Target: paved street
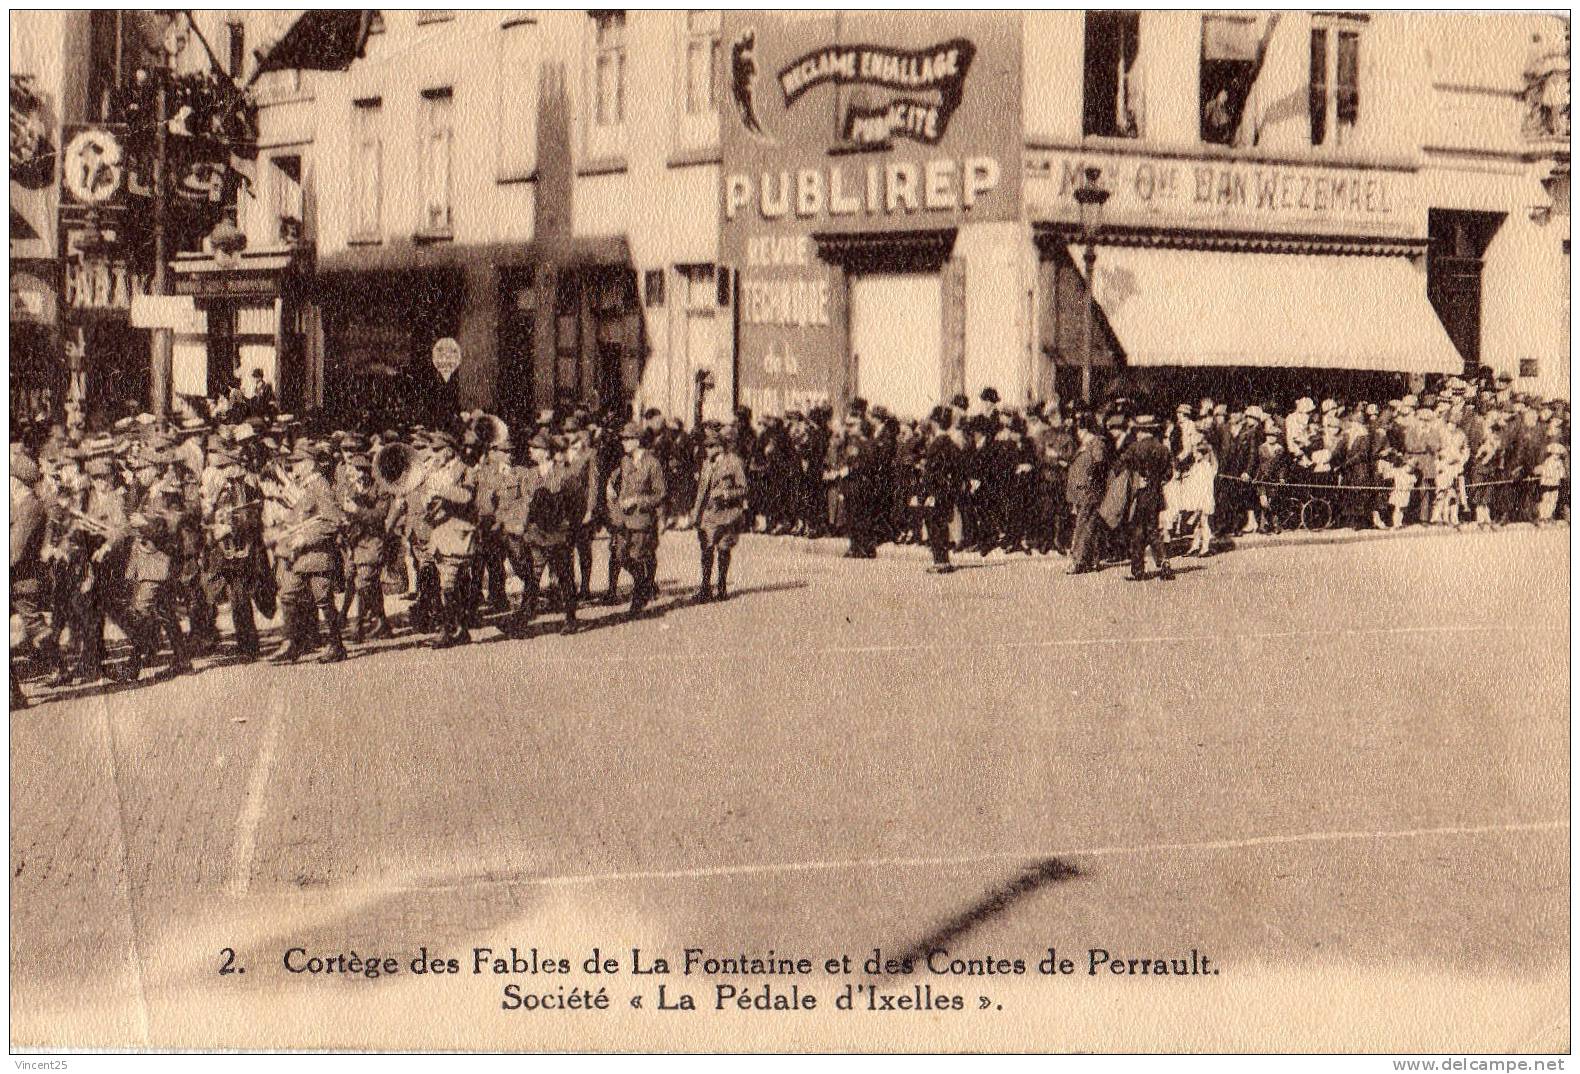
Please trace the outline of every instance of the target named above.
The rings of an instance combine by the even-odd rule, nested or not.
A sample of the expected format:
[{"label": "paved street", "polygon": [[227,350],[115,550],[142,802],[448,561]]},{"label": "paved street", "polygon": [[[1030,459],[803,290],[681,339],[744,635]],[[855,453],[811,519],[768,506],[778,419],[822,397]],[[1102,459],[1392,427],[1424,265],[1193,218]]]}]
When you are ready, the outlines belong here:
[{"label": "paved street", "polygon": [[[553,634],[432,654],[404,637],[337,667],[220,667],[162,684],[44,703],[12,715],[12,1031],[14,1045],[587,1047],[614,1036],[635,1047],[1218,1048],[1552,1051],[1568,1049],[1568,530],[1243,550],[1189,565],[1176,583],[1127,584],[1120,569],[1072,580],[1059,560],[992,559],[940,578],[905,560],[841,561],[752,538],[739,554],[731,602],[698,608],[678,603],[697,585],[692,535],[665,537],[661,614],[563,639]],[[423,944],[470,967],[475,945],[584,958],[593,943],[627,961],[632,946],[677,960],[683,948],[812,957],[864,955],[944,948],[961,957],[1076,955],[1075,976],[891,978],[896,991],[924,983],[992,1001],[962,1013],[802,1014],[632,1012],[624,998],[656,978],[511,978],[538,989],[603,982],[617,999],[610,1012],[503,1012],[496,977],[416,978],[405,967]],[[1221,974],[1177,979],[1085,975],[1091,947],[1122,957],[1209,955]],[[289,948],[401,957],[395,978],[291,976],[280,959]],[[820,970],[800,984],[830,998],[845,984]],[[712,980],[673,980],[709,1009]],[[246,973],[220,975],[227,947]]]}]

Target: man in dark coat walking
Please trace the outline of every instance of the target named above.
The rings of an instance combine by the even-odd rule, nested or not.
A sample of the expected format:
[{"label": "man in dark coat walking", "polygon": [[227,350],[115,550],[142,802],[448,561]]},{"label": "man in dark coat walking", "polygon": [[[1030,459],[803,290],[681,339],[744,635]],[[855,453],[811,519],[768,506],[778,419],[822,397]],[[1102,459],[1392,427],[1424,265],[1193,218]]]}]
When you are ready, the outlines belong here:
[{"label": "man in dark coat walking", "polygon": [[1168,581],[1175,576],[1167,560],[1159,519],[1164,503],[1163,489],[1170,476],[1173,461],[1168,448],[1157,436],[1159,422],[1153,415],[1141,415],[1134,422],[1134,437],[1119,455],[1118,465],[1129,477],[1130,501],[1127,513],[1131,562],[1130,580],[1140,581],[1146,578],[1144,567],[1145,552],[1150,547],[1158,569],[1158,579]]}]

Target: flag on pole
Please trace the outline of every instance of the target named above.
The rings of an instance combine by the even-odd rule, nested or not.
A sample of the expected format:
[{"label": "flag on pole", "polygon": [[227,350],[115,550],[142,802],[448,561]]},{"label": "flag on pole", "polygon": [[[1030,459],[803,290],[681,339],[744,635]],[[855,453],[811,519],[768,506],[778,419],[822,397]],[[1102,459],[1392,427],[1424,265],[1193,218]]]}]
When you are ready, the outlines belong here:
[{"label": "flag on pole", "polygon": [[340,71],[349,67],[353,61],[363,56],[376,12],[369,10],[310,10],[299,16],[277,40],[257,52],[259,63],[249,82],[270,71],[295,69]]}]

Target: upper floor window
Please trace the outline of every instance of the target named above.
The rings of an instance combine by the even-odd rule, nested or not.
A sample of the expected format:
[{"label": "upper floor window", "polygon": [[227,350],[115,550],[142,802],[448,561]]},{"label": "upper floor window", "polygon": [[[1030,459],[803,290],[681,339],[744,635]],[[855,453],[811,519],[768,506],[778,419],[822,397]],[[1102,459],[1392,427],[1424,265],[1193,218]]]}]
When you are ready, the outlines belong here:
[{"label": "upper floor window", "polygon": [[1139,136],[1141,108],[1136,66],[1139,46],[1139,12],[1091,11],[1085,15],[1085,53],[1083,134],[1133,138]]},{"label": "upper floor window", "polygon": [[298,154],[282,154],[270,158],[266,194],[275,233],[271,238],[287,245],[304,240],[304,206],[302,176],[302,157]]},{"label": "upper floor window", "polygon": [[453,93],[450,88],[424,91],[422,98],[422,126],[423,138],[421,154],[423,206],[420,230],[425,234],[448,235],[452,228]]},{"label": "upper floor window", "polygon": [[1360,104],[1359,61],[1362,22],[1353,18],[1313,24],[1311,31],[1309,107],[1311,142],[1313,146],[1343,146],[1353,138],[1358,121]]},{"label": "upper floor window", "polygon": [[378,97],[355,101],[354,108],[352,188],[353,204],[351,238],[376,241],[381,234],[382,107],[382,102]]},{"label": "upper floor window", "polygon": [[684,70],[685,74],[684,100],[687,115],[695,116],[714,112],[717,108],[717,71],[720,54],[720,11],[686,11],[685,16],[685,29],[686,33]]},{"label": "upper floor window", "polygon": [[593,113],[595,125],[602,127],[620,126],[625,121],[626,57],[626,13],[621,11],[595,14],[594,67],[594,106]]},{"label": "upper floor window", "polygon": [[1207,142],[1226,145],[1234,143],[1249,92],[1257,74],[1262,52],[1262,30],[1255,15],[1205,15],[1203,19],[1201,58],[1199,73],[1200,138]]}]

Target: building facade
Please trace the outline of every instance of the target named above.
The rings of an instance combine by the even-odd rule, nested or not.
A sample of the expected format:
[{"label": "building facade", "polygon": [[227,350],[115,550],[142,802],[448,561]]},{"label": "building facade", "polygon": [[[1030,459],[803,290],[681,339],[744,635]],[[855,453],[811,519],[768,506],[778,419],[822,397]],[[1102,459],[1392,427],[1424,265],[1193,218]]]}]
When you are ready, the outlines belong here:
[{"label": "building facade", "polygon": [[[399,398],[439,408],[489,406],[512,422],[563,401],[622,407],[637,402],[687,414],[698,405],[696,370],[715,370],[726,385],[703,404],[710,413],[729,402],[727,335],[729,289],[718,284],[714,194],[718,180],[718,15],[680,12],[427,12],[385,12],[365,54],[347,73],[320,80],[314,101],[319,165],[318,202],[316,290],[324,325],[323,403],[333,411],[353,410],[359,400]],[[448,382],[431,365],[433,344],[448,337],[459,345],[462,365]]]},{"label": "building facade", "polygon": [[[291,408],[368,421],[486,407],[514,422],[565,402],[719,418],[741,405],[770,413],[861,396],[906,414],[991,386],[1009,401],[1125,390],[1190,393],[1370,392],[1466,371],[1507,373],[1530,391],[1568,393],[1568,24],[1551,15],[1169,11],[914,12],[482,11],[380,12],[363,54],[344,71],[251,72],[298,12],[197,11],[200,38],[173,61],[249,85],[258,143],[230,165],[241,177],[226,222],[172,251],[173,291],[193,297],[193,317],[176,335],[176,390],[211,396],[257,367]],[[435,344],[453,340],[461,362],[448,378],[434,367]],[[60,70],[65,58],[19,56],[13,32],[13,69]],[[43,302],[18,295],[13,274],[13,323]],[[71,352],[70,339],[44,331],[43,353]],[[73,91],[74,79],[52,73],[66,111]],[[127,342],[130,371],[147,339]],[[1083,186],[1102,203],[1082,214]]]}]

